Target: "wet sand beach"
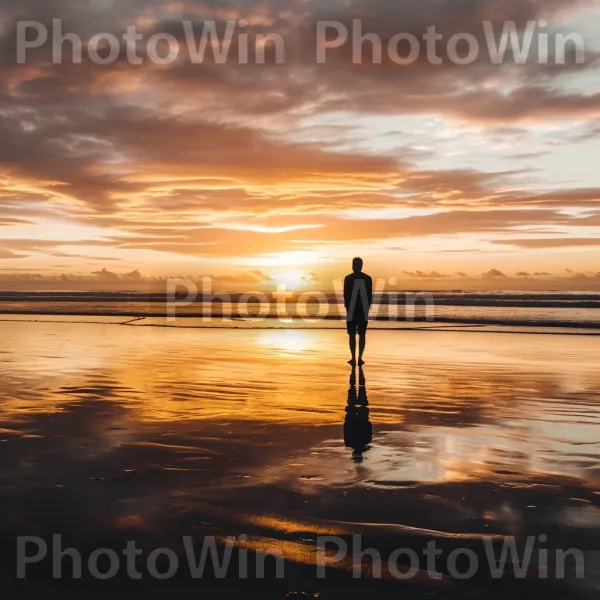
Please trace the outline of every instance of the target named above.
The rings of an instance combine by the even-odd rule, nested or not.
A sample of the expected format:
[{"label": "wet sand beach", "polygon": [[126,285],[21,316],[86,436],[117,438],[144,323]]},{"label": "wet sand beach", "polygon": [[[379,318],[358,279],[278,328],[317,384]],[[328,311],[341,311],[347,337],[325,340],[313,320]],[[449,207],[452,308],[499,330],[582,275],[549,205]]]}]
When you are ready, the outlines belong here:
[{"label": "wet sand beach", "polygon": [[[363,378],[351,381],[344,330],[223,330],[122,326],[106,323],[27,322],[19,319],[1,323],[0,372],[0,519],[2,550],[9,559],[2,576],[7,589],[27,598],[53,589],[68,594],[158,597],[172,591],[180,597],[283,597],[362,598],[369,594],[379,597],[490,598],[593,598],[599,592],[600,468],[598,338],[593,336],[506,334],[452,331],[370,331]],[[143,550],[140,571],[153,548],[169,548],[184,561],[183,537],[233,539],[235,557],[275,548],[285,556],[285,578],[276,580],[273,563],[267,563],[267,579],[256,579],[252,559],[247,581],[230,572],[224,580],[211,576],[192,581],[186,568],[162,583],[147,575],[135,582],[121,572],[111,581],[53,579],[51,562],[32,564],[26,581],[15,578],[17,536],[40,536],[51,546],[53,533],[86,556],[98,548],[111,548],[120,554],[131,539]],[[383,580],[353,579],[349,561],[332,562],[323,579],[316,578],[316,551],[318,536],[340,536],[350,547],[358,533],[362,544],[387,556],[400,547],[420,552],[433,539],[444,552],[438,563],[442,579],[428,577],[423,563],[412,579],[400,582],[384,567]],[[492,579],[485,563],[484,535],[499,545],[505,536],[545,538],[535,546],[549,550],[579,548],[586,557],[585,579],[577,579],[573,567],[558,581],[551,563],[546,579],[540,575],[538,550],[527,578]],[[483,565],[473,578],[458,580],[447,573],[446,555],[458,548],[471,548]],[[369,448],[353,455],[352,438]],[[69,574],[69,558],[62,565]]]}]

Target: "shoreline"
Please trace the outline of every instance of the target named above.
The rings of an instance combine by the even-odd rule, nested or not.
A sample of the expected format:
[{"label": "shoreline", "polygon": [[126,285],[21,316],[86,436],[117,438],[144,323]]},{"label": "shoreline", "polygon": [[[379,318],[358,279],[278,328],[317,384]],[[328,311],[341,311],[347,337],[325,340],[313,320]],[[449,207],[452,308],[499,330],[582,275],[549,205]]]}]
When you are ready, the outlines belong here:
[{"label": "shoreline", "polygon": [[[339,317],[324,317],[322,321],[337,322],[339,326],[311,323],[298,317],[291,317],[284,319],[274,316],[259,318],[232,317],[229,321],[221,315],[192,315],[178,316],[169,323],[152,322],[161,319],[168,319],[168,315],[143,315],[132,313],[112,313],[108,312],[91,314],[83,312],[64,313],[60,312],[48,312],[32,313],[23,311],[0,313],[0,322],[56,323],[61,324],[89,324],[180,329],[243,330],[343,330],[343,319]],[[437,331],[478,333],[586,336],[600,336],[600,327],[595,324],[570,324],[551,322],[543,322],[533,325],[527,322],[515,321],[502,323],[471,320],[436,319],[432,321],[418,320],[410,322],[402,321],[394,322],[394,326],[382,327],[370,326],[368,331]],[[220,319],[223,323],[182,324],[187,321],[207,319]],[[375,323],[391,323],[388,318],[375,318],[369,319]],[[75,320],[68,317],[85,318],[85,320]],[[87,320],[95,318],[106,319],[97,321]],[[126,319],[117,321],[107,319]],[[273,323],[266,326],[265,321]],[[58,320],[50,317],[65,318]]]}]

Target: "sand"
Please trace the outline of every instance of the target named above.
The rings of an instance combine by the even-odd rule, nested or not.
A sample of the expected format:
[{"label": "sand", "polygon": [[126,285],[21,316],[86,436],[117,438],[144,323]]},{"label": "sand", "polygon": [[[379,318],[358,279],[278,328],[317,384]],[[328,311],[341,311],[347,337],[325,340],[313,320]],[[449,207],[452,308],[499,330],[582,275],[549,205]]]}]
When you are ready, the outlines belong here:
[{"label": "sand", "polygon": [[[0,488],[3,552],[13,556],[16,536],[36,535],[50,541],[54,533],[85,554],[100,546],[119,550],[131,539],[147,550],[166,546],[183,555],[182,536],[233,538],[237,553],[277,547],[286,559],[285,579],[247,583],[228,572],[227,579],[204,582],[211,590],[264,597],[322,594],[322,598],[370,594],[451,597],[503,597],[505,588],[528,597],[593,597],[599,581],[595,553],[600,533],[600,412],[597,338],[555,335],[498,334],[452,331],[372,331],[369,335],[364,378],[351,387],[345,333],[325,330],[199,330],[84,323],[32,323],[17,321],[1,323],[0,374]],[[333,563],[324,580],[315,578],[316,544],[319,535],[341,535],[349,543],[355,533],[386,556],[395,548],[420,548],[433,539],[448,551],[469,546],[482,557],[481,536],[549,536],[546,548],[580,548],[589,559],[584,580],[543,581],[537,574],[502,585],[484,573],[463,582],[445,576],[441,582],[420,574],[407,582],[352,581],[347,562]],[[23,594],[35,593],[38,585],[65,586],[64,580],[53,581],[48,566],[41,563],[24,583],[15,580],[12,566],[3,576]],[[145,578],[153,593],[175,588],[182,597],[199,587],[184,572],[156,588]],[[84,581],[74,591],[105,592],[114,582]],[[117,590],[139,590],[124,576]]]}]

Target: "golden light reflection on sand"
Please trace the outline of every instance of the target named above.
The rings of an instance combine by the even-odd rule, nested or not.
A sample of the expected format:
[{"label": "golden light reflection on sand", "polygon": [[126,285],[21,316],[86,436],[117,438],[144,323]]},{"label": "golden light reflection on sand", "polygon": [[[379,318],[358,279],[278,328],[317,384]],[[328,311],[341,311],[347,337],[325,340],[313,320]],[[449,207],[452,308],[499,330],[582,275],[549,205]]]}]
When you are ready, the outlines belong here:
[{"label": "golden light reflection on sand", "polygon": [[312,521],[302,521],[287,519],[278,516],[270,515],[253,515],[247,518],[247,522],[253,525],[266,528],[284,533],[294,533],[309,532],[321,535],[343,535],[349,533],[349,529],[335,524],[334,525]]},{"label": "golden light reflection on sand", "polygon": [[258,343],[278,351],[283,355],[291,355],[293,356],[300,355],[314,348],[318,341],[311,331],[282,329],[282,330],[267,331],[261,332],[258,339]]},{"label": "golden light reflection on sand", "polygon": [[[600,416],[595,397],[599,382],[593,351],[596,341],[588,338],[470,334],[443,332],[370,332],[365,371],[374,440],[361,465],[352,465],[342,434],[350,370],[346,362],[346,337],[343,331],[287,330],[181,330],[146,327],[43,323],[7,323],[2,330],[10,352],[2,355],[4,401],[0,411],[5,427],[30,415],[66,411],[77,407],[106,407],[102,447],[107,450],[129,443],[136,431],[164,422],[181,432],[197,423],[224,423],[242,436],[250,424],[322,428],[322,433],[310,442],[298,433],[299,448],[287,459],[278,459],[267,472],[250,473],[264,481],[278,478],[292,487],[315,491],[322,485],[396,486],[411,482],[469,481],[489,477],[493,472],[566,473],[579,477],[592,476],[585,469],[598,461],[595,437]],[[145,448],[163,448],[177,454],[216,456],[199,444],[177,444],[164,438],[136,444]]]}]

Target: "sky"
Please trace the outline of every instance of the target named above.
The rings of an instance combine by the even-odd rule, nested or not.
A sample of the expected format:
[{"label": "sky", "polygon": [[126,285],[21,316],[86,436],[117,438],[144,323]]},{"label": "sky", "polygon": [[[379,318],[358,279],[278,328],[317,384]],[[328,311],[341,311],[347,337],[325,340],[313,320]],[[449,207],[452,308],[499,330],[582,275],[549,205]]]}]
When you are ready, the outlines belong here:
[{"label": "sky", "polygon": [[[331,281],[349,272],[352,256],[363,256],[366,271],[400,289],[597,289],[600,284],[600,38],[599,0],[241,0],[237,2],[180,0],[0,0],[0,289],[141,289],[160,287],[169,277],[214,277],[215,287],[237,290],[285,283],[288,288],[331,289]],[[81,64],[73,64],[65,42],[62,63],[53,62],[51,42],[28,50],[25,62],[17,60],[18,23],[29,20],[47,24],[60,17],[64,32],[75,33],[85,42]],[[221,64],[208,51],[202,64],[192,62],[183,21],[189,21],[197,33],[211,20],[222,34],[228,20],[238,23],[228,60]],[[510,51],[500,65],[489,57],[483,25],[486,20],[500,33],[507,22],[514,22],[522,39],[529,21],[538,24],[530,54],[522,62]],[[100,66],[90,58],[85,45],[98,32],[122,36],[129,26],[137,27],[141,64],[131,64],[124,47],[112,63]],[[412,64],[398,64],[387,51],[387,43],[397,32],[421,36],[433,25],[443,38],[436,50],[443,64],[432,64],[423,45]],[[240,64],[241,32],[254,41],[256,34],[280,34],[286,54],[281,61],[274,44],[265,46],[265,64],[256,64],[253,43],[247,64]],[[327,51],[326,62],[317,62],[318,22],[335,21],[348,28],[350,41]],[[473,35],[483,49],[469,64],[454,64],[446,42],[457,33]],[[156,64],[148,58],[146,40],[156,33],[169,33],[180,46],[168,64]],[[358,62],[352,51],[353,19],[360,19],[362,30],[383,40],[382,64],[375,64],[371,46],[365,42]],[[555,36],[577,33],[585,42],[584,58],[568,45],[564,64],[556,64]],[[540,58],[540,31],[550,38],[549,60]],[[458,44],[457,53],[466,55],[469,46]],[[410,47],[399,45],[399,53],[406,56]]]}]

